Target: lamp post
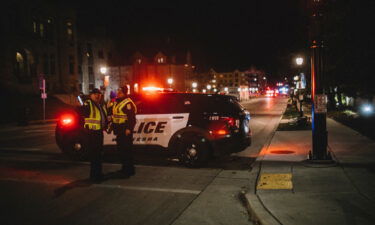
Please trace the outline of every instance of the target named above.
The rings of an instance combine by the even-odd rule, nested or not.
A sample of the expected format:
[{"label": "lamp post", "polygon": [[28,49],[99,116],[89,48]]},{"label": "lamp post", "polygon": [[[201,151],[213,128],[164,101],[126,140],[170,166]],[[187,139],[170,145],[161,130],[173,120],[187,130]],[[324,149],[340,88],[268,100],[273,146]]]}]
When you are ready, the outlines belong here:
[{"label": "lamp post", "polygon": [[196,92],[196,87],[197,89],[198,83],[196,82],[192,82],[191,87],[192,85],[192,91],[195,92]]},{"label": "lamp post", "polygon": [[209,92],[210,92],[212,87],[209,83],[207,86],[208,93]]},{"label": "lamp post", "polygon": [[169,87],[170,89],[173,83],[173,78],[168,78],[167,81],[168,85],[169,83]]},{"label": "lamp post", "polygon": [[323,1],[313,0],[313,10],[311,20],[312,24],[311,41],[311,82],[312,104],[312,151],[309,155],[309,159],[316,162],[333,162],[331,156],[327,150],[327,143],[328,137],[326,125],[327,101],[327,96],[325,95],[324,84],[324,57],[323,52],[324,48],[321,31],[321,19],[323,15]]},{"label": "lamp post", "polygon": [[109,85],[109,75],[107,75],[108,70],[106,66],[102,66],[101,68],[100,66],[100,72],[103,76],[103,89],[105,99],[107,95],[106,93],[106,90]]},{"label": "lamp post", "polygon": [[303,95],[301,90],[302,86],[302,79],[301,68],[303,64],[304,60],[302,57],[298,57],[295,59],[298,69],[298,73],[296,81],[297,81],[297,93],[298,95],[297,102],[299,102],[299,107],[300,117],[303,117],[303,107],[302,103],[303,99]]}]

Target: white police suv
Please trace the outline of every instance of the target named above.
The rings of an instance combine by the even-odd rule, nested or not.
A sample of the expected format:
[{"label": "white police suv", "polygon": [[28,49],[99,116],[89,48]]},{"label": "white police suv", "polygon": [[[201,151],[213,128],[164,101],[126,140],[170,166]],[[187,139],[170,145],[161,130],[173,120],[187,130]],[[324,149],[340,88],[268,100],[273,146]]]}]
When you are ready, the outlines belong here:
[{"label": "white police suv", "polygon": [[[166,93],[154,93],[132,96],[131,97],[137,106],[138,112],[136,116],[137,122],[133,132],[133,142],[135,147],[149,145],[158,146],[175,154],[180,161],[187,166],[199,166],[210,158],[210,156],[218,156],[241,151],[251,144],[251,131],[249,126],[250,116],[249,112],[242,107],[234,96],[211,94],[175,93]],[[63,152],[72,157],[81,157],[87,154],[83,132],[83,121],[76,112],[72,111],[61,115],[57,123],[56,130],[56,138],[57,144]],[[116,144],[114,135],[104,132],[104,142],[105,148]]]}]

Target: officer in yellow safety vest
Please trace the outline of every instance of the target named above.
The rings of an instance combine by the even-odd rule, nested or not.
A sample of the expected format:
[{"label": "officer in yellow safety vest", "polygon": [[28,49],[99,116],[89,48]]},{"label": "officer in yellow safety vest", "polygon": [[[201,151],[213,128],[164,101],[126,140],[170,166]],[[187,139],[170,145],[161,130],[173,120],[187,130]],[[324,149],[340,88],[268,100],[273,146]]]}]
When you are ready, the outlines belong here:
[{"label": "officer in yellow safety vest", "polygon": [[133,102],[128,95],[128,86],[124,86],[119,88],[117,94],[117,98],[111,110],[112,118],[112,126],[114,133],[117,137],[116,140],[117,144],[117,148],[120,152],[122,164],[122,167],[119,174],[125,178],[135,175],[135,168],[134,166],[132,149],[133,147],[133,130],[136,123],[136,116],[137,110],[136,106]]},{"label": "officer in yellow safety vest", "polygon": [[106,108],[101,105],[101,101],[102,95],[99,89],[95,88],[90,93],[90,98],[84,102],[82,108],[82,112],[84,119],[84,125],[88,149],[88,153],[90,161],[90,180],[97,183],[102,180],[102,162],[103,138],[103,130],[105,130],[107,125],[107,113]]}]

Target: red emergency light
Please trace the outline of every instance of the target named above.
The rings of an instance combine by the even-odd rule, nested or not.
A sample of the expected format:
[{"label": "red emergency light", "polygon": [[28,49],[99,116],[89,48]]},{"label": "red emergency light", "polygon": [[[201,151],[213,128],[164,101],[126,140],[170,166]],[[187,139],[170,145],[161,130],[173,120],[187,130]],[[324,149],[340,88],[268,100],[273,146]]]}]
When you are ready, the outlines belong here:
[{"label": "red emergency light", "polygon": [[163,91],[163,88],[151,86],[147,87],[143,87],[142,90],[145,91]]}]

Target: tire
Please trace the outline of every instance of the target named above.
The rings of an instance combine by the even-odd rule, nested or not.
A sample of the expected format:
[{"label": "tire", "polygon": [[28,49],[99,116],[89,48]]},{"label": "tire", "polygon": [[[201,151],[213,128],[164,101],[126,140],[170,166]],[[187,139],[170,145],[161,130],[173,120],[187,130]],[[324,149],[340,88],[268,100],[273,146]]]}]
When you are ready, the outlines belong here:
[{"label": "tire", "polygon": [[206,139],[197,135],[193,133],[190,134],[185,134],[181,136],[177,143],[177,156],[180,162],[181,163],[187,167],[199,167],[205,164],[209,158],[210,154],[210,149]]},{"label": "tire", "polygon": [[63,143],[62,148],[63,153],[67,155],[70,159],[77,160],[87,160],[88,158],[88,151],[86,142],[83,137],[82,135],[77,135],[73,137],[66,138]]}]

